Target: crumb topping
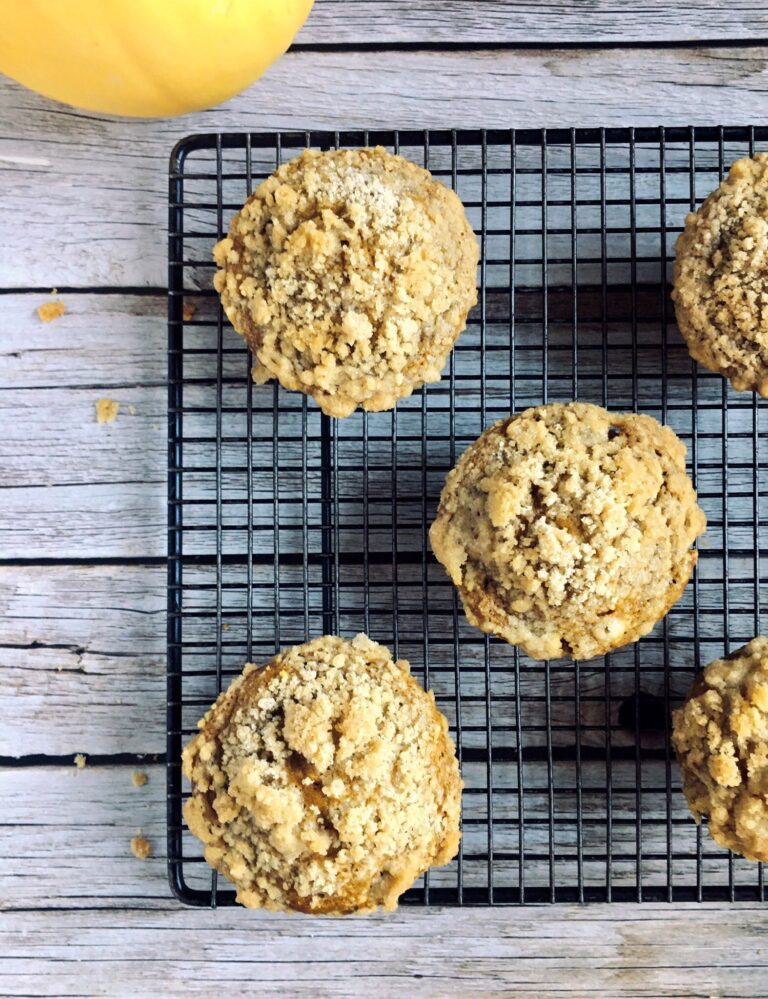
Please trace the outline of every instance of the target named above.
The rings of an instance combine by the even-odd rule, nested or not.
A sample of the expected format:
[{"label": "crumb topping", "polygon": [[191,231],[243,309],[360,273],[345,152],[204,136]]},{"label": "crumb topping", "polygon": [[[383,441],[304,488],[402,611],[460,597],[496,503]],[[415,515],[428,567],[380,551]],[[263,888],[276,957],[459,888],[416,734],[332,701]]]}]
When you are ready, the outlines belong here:
[{"label": "crumb topping", "polygon": [[260,383],[276,377],[284,387],[310,394],[328,416],[346,417],[359,406],[371,411],[387,409],[425,382],[436,381],[476,299],[476,270],[479,248],[459,198],[427,171],[379,148],[323,152],[305,151],[261,184],[232,221],[228,236],[214,247],[214,259],[220,269],[213,280],[228,318],[246,340],[255,358],[254,379]]},{"label": "crumb topping", "polygon": [[37,307],[36,311],[39,318],[44,322],[50,322],[56,320],[66,313],[66,309],[63,300],[56,300],[56,301],[44,303]]},{"label": "crumb topping", "polygon": [[130,843],[130,847],[131,851],[136,858],[142,860],[148,859],[152,854],[152,849],[151,844],[147,838],[141,835],[138,835],[131,838]]},{"label": "crumb topping", "polygon": [[100,398],[95,402],[96,417],[97,423],[101,424],[114,422],[118,414],[120,406],[119,402],[108,398]]},{"label": "crumb topping", "polygon": [[677,242],[673,297],[679,326],[693,357],[707,368],[722,373],[737,390],[752,390],[768,397],[768,152],[733,162],[728,176],[706,200],[698,211],[687,216],[684,230]]},{"label": "crumb topping", "polygon": [[709,832],[717,843],[753,861],[768,862],[768,637],[759,637],[732,654],[709,665],[691,689],[686,704],[673,714],[673,741],[681,767],[684,792],[694,818],[708,817]]},{"label": "crumb topping", "polygon": [[426,692],[411,678],[407,661],[393,661],[388,650],[360,634],[353,641],[326,636],[282,652],[261,669],[250,663],[200,722],[201,731],[183,751],[183,768],[194,789],[184,811],[190,830],[204,842],[206,860],[236,884],[238,901],[247,906],[330,914],[395,909],[398,897],[432,864],[446,864],[458,851],[461,780],[445,717],[436,708],[432,692]]},{"label": "crumb topping", "polygon": [[575,403],[537,407],[494,424],[466,451],[447,478],[430,536],[433,551],[459,590],[469,622],[520,646],[535,659],[568,655],[585,660],[635,640],[651,629],[681,595],[698,557],[690,547],[706,526],[685,468],[685,447],[672,431],[646,415],[613,414],[597,406]]}]

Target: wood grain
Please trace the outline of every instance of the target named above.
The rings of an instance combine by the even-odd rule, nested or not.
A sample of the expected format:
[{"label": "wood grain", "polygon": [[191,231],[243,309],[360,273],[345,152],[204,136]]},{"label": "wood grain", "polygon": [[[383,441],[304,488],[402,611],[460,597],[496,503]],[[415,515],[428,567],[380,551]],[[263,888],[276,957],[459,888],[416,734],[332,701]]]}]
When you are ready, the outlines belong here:
[{"label": "wood grain", "polygon": [[[752,41],[768,34],[768,13],[752,1],[694,0],[682,7],[650,0],[640,7],[601,0],[582,3],[319,0],[298,45],[260,83],[220,109],[167,122],[131,122],[75,112],[0,79],[0,163],[4,192],[0,288],[38,288],[42,292],[1,297],[0,346],[1,559],[81,559],[162,556],[165,546],[165,300],[161,295],[64,295],[68,315],[44,328],[33,313],[52,286],[162,289],[166,282],[166,180],[169,149],[178,138],[195,131],[318,127],[616,125],[763,121],[768,47],[726,47],[552,51],[554,45]],[[279,995],[284,996],[496,995],[632,997],[768,997],[765,906],[530,906],[523,910],[409,911],[351,921],[317,921],[233,910],[185,911],[169,897],[164,865],[165,795],[163,767],[149,765],[150,783],[140,790],[130,784],[132,766],[91,765],[81,772],[72,766],[19,765],[0,770],[3,815],[0,849],[0,994],[31,996]],[[164,566],[83,564],[0,566],[1,756],[56,755],[162,752],[164,744]],[[122,402],[116,424],[97,426],[92,404],[102,394]],[[128,842],[139,828],[152,840],[156,856],[143,863],[130,856]],[[408,46],[414,51],[346,51],[374,43]],[[455,41],[489,47],[474,53],[450,51]],[[539,51],[500,50],[530,43],[548,47]]]},{"label": "wood grain", "polygon": [[72,756],[79,751],[90,754],[163,753],[165,746],[165,569],[161,566],[91,566],[0,567],[0,667],[5,681],[0,688],[0,708],[5,720],[0,732],[0,756],[19,757],[34,754]]},{"label": "wood grain", "polygon": [[[538,996],[584,996],[587,981],[590,995],[609,997],[766,997],[766,914],[757,906],[646,906],[544,906],[497,910],[408,910],[351,920],[292,917],[228,909],[215,912],[182,910],[168,899],[164,863],[164,783],[162,767],[144,767],[151,780],[143,789],[131,786],[131,767],[88,766],[83,770],[61,766],[0,770],[0,792],[9,806],[0,835],[1,906],[0,911],[0,992],[42,995],[157,995],[158,980],[163,980],[163,995],[208,995],[227,984],[229,994],[348,996],[399,995],[516,994]],[[129,839],[139,830],[151,840],[154,857],[142,863],[130,854]],[[34,911],[44,904],[51,912]]]},{"label": "wood grain", "polygon": [[613,0],[593,0],[589,4],[575,0],[563,3],[514,0],[422,0],[418,3],[401,0],[317,0],[310,17],[296,40],[298,45],[413,44],[435,45],[442,43],[531,44],[661,42],[679,43],[734,39],[752,40],[768,34],[768,14],[751,0],[734,0],[725,9],[719,0],[695,0],[680,7],[660,0],[647,0],[641,5],[620,4]]},{"label": "wood grain", "polygon": [[367,127],[476,127],[743,123],[763,120],[768,48],[683,50],[631,51],[340,52],[295,52],[280,60],[256,87],[218,109],[161,122],[119,120],[79,113],[41,98],[3,78],[0,83],[0,163],[6,188],[15,192],[4,213],[5,251],[0,266],[0,288],[165,286],[166,280],[167,163],[174,141],[195,131]]}]

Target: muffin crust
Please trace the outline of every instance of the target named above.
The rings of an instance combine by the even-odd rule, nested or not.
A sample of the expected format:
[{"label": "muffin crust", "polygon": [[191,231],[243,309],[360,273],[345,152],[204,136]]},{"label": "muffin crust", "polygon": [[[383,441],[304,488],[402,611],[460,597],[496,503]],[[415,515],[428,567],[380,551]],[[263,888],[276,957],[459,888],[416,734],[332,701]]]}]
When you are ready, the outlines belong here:
[{"label": "muffin crust", "polygon": [[261,669],[250,663],[200,721],[200,732],[183,751],[183,768],[194,789],[184,811],[190,830],[204,842],[206,860],[235,884],[238,900],[245,906],[323,914],[361,913],[396,908],[398,898],[430,865],[447,863],[458,850],[461,782],[447,723],[429,694],[410,676],[407,661],[393,661],[388,650],[361,634],[351,641],[327,636],[283,651]]},{"label": "muffin crust", "polygon": [[696,822],[707,816],[709,832],[717,843],[753,861],[768,862],[768,638],[758,637],[725,658],[711,663],[693,685],[685,705],[673,713],[673,741],[682,771],[683,791]]},{"label": "muffin crust", "polygon": [[232,221],[228,236],[213,248],[218,271],[213,282],[233,327],[244,336],[254,356],[253,378],[259,383],[275,378],[286,388],[309,393],[328,416],[347,417],[359,406],[372,411],[389,409],[423,383],[437,380],[477,298],[475,274],[480,250],[458,196],[417,165],[379,148],[303,153],[261,184]]},{"label": "muffin crust", "polygon": [[567,655],[581,659],[591,658],[638,639],[652,629],[681,595],[698,557],[690,546],[706,525],[685,469],[685,447],[672,431],[646,415],[612,413],[593,405],[575,403],[538,406],[490,426],[467,450],[447,478],[430,536],[433,551],[459,590],[469,622],[520,647],[537,660]]},{"label": "muffin crust", "polygon": [[768,153],[759,153],[753,159],[745,158],[734,162],[727,177],[715,191],[708,196],[698,211],[687,216],[684,231],[677,240],[673,296],[678,324],[692,357],[706,367],[725,376],[737,390],[751,390],[768,397]]}]

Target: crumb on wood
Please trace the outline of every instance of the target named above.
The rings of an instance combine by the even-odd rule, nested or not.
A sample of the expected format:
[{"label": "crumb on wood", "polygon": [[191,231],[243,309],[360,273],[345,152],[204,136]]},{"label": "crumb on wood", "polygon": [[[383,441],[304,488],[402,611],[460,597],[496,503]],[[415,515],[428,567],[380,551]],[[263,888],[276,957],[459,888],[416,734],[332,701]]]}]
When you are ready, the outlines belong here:
[{"label": "crumb on wood", "polygon": [[193,319],[197,311],[197,307],[193,302],[185,301],[182,308],[182,317],[185,322]]},{"label": "crumb on wood", "polygon": [[148,783],[149,778],[146,772],[137,770],[132,772],[132,783],[136,788],[142,787]]},{"label": "crumb on wood", "polygon": [[64,303],[59,298],[56,301],[44,303],[37,307],[36,311],[40,320],[46,323],[53,321],[62,316],[66,310]]},{"label": "crumb on wood", "polygon": [[129,404],[128,409],[128,413],[132,416],[136,415],[137,409],[136,411],[136,406],[133,404]]},{"label": "crumb on wood", "polygon": [[223,622],[222,625],[222,630],[227,632],[230,628],[230,624],[227,622]]},{"label": "crumb on wood", "polygon": [[120,405],[117,401],[107,398],[100,398],[95,402],[96,412],[96,416],[97,422],[101,424],[114,422],[118,414]]},{"label": "crumb on wood", "polygon": [[133,854],[137,859],[144,860],[148,858],[152,855],[152,848],[148,839],[140,834],[131,838],[130,843],[130,847]]},{"label": "crumb on wood", "polygon": [[83,769],[86,767],[87,759],[86,755],[81,753],[77,753],[74,757],[74,762],[75,766],[79,769]]}]

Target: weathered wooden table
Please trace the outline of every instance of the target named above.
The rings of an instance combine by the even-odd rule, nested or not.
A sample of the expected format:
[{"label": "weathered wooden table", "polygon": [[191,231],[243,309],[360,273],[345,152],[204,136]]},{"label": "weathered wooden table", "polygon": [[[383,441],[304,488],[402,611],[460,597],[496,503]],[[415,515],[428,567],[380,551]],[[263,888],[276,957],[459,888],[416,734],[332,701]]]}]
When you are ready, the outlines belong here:
[{"label": "weathered wooden table", "polygon": [[[519,909],[401,910],[397,914],[347,921],[280,917],[231,909],[217,912],[185,910],[168,895],[164,854],[166,439],[166,180],[169,149],[180,136],[201,130],[289,128],[608,125],[762,123],[767,107],[768,15],[755,3],[694,0],[681,8],[651,1],[638,10],[610,2],[394,2],[319,0],[295,47],[255,87],[223,107],[172,121],[123,121],[77,112],[0,79],[0,166],[3,176],[0,347],[0,461],[3,501],[0,522],[1,795],[0,995],[441,995],[768,996],[768,911],[755,904],[538,906]],[[56,286],[68,312],[55,322],[42,325],[35,312]],[[144,863],[131,856],[128,840],[140,829],[152,842],[155,855]],[[121,403],[115,423],[97,424],[93,404],[103,395]],[[130,777],[136,767],[148,771],[149,785],[135,789]],[[87,754],[85,770],[72,765],[75,753]]]}]

